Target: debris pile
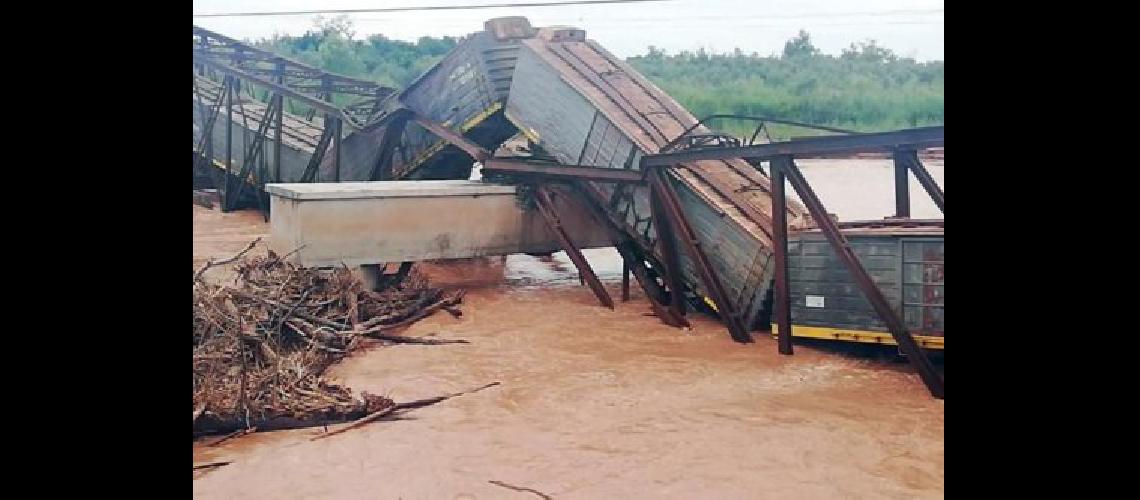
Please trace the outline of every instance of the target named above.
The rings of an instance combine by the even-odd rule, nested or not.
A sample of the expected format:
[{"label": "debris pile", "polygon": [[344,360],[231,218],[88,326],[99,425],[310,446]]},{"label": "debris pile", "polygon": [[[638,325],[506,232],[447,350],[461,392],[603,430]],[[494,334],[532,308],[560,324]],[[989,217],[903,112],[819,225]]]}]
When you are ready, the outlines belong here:
[{"label": "debris pile", "polygon": [[[395,406],[392,399],[365,393],[356,398],[348,388],[322,381],[321,373],[355,349],[365,337],[391,342],[430,344],[465,342],[395,336],[389,333],[443,309],[458,317],[463,292],[447,292],[431,286],[427,279],[413,268],[381,282],[378,291],[366,290],[362,282],[346,267],[328,270],[300,267],[269,251],[265,256],[240,257],[255,245],[256,241],[232,259],[208,263],[194,273],[193,383],[194,435],[223,433],[255,427],[259,430],[302,427],[355,419]],[[237,275],[232,286],[209,283],[203,276],[207,268],[234,261]]]}]

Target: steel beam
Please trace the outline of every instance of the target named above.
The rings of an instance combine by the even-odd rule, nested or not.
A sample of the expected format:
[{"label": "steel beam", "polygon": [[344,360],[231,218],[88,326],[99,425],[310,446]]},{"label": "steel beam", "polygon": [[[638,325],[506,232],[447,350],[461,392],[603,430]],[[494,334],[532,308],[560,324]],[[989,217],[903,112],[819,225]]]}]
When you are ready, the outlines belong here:
[{"label": "steel beam", "polygon": [[492,156],[489,152],[477,144],[464,137],[459,133],[418,113],[412,111],[414,119],[418,124],[438,137],[462,150],[470,156],[476,161],[484,161]]},{"label": "steel beam", "polygon": [[[284,111],[283,98],[282,94],[274,93],[272,99],[276,104],[278,111],[276,118],[274,137],[274,174],[273,178],[274,182],[282,182],[281,174],[282,158],[282,149],[283,119]],[[276,68],[278,84],[284,84],[284,64],[279,62]]]},{"label": "steel beam", "polygon": [[936,371],[928,358],[905,327],[903,322],[864,268],[835,222],[828,215],[826,210],[793,161],[789,159],[786,163],[781,165],[788,180],[808,209],[815,222],[828,240],[832,247],[878,315],[887,325],[889,331],[903,353],[914,366],[929,390],[935,397],[944,398],[944,380]]},{"label": "steel beam", "polygon": [[944,215],[944,192],[937,184],[919,159],[916,150],[897,150],[894,154],[896,165],[901,161],[912,171],[920,184],[928,194],[939,209]]},{"label": "steel beam", "polygon": [[315,110],[319,110],[325,113],[345,118],[349,125],[355,129],[364,129],[366,124],[345,113],[341,108],[317,98],[295,91],[284,85],[279,85],[268,79],[230,66],[202,55],[195,49],[194,61],[215,68],[222,72],[267,88],[277,93],[304,104]]},{"label": "steel beam", "polygon": [[894,154],[894,178],[895,200],[896,205],[895,216],[901,218],[910,218],[910,212],[909,181],[908,166],[903,151],[896,150]]},{"label": "steel beam", "polygon": [[536,205],[551,231],[557,239],[578,270],[580,278],[584,280],[602,304],[611,309],[615,308],[613,301],[588,262],[563,228],[550,195],[548,187],[542,184],[537,184],[535,190],[535,197]]},{"label": "steel beam", "polygon": [[770,166],[772,185],[774,223],[773,227],[775,251],[775,285],[774,302],[778,340],[778,352],[785,355],[793,355],[790,297],[790,287],[788,259],[788,231],[786,205],[787,207],[785,172],[792,160],[789,156],[773,159]]},{"label": "steel beam", "polygon": [[622,301],[627,303],[630,299],[629,293],[630,291],[629,284],[630,286],[630,266],[628,262],[623,258],[622,285]]},{"label": "steel beam", "polygon": [[694,161],[739,158],[764,160],[782,156],[794,156],[804,154],[830,154],[899,149],[921,149],[931,147],[939,147],[944,145],[944,126],[900,130],[889,132],[799,139],[790,141],[748,146],[703,149],[642,156],[640,163],[641,168],[668,166]]},{"label": "steel beam", "polygon": [[387,121],[381,143],[381,150],[376,163],[369,175],[369,180],[373,181],[382,180],[391,180],[392,158],[399,142],[399,138],[403,133],[408,120],[407,112],[391,114]]},{"label": "steel beam", "polygon": [[638,171],[622,169],[581,166],[570,166],[553,163],[543,163],[516,159],[498,158],[489,158],[484,162],[483,173],[494,173],[537,176],[554,179],[588,180],[602,182],[645,183],[643,175]]},{"label": "steel beam", "polygon": [[650,189],[650,204],[652,221],[657,235],[657,244],[660,248],[663,256],[664,270],[664,279],[669,289],[670,309],[675,315],[683,317],[687,313],[683,293],[684,287],[680,262],[676,247],[676,237],[669,223],[662,204],[660,191],[656,189]]},{"label": "steel beam", "polygon": [[227,107],[226,140],[225,141],[226,158],[225,185],[221,193],[223,197],[221,205],[223,212],[228,211],[228,205],[227,200],[231,192],[232,162],[233,109],[234,77],[227,74],[227,84],[225,88]]},{"label": "steel beam", "polygon": [[[198,97],[200,113],[202,114],[203,124],[201,128],[202,134],[197,150],[201,159],[195,162],[195,168],[205,168],[213,159],[213,148],[212,131],[219,115],[226,95],[223,91],[218,93],[212,104],[207,105],[205,101],[206,96],[199,91]],[[195,87],[197,91],[197,79],[195,79]]]},{"label": "steel beam", "polygon": [[316,145],[300,181],[304,183],[311,182],[318,180],[319,167],[331,140],[332,134],[332,129],[326,121],[322,130],[322,134]]},{"label": "steel beam", "polygon": [[604,196],[598,187],[589,181],[581,181],[576,184],[580,193],[584,194],[586,207],[594,216],[597,221],[605,226],[609,232],[617,250],[643,290],[655,315],[665,324],[675,327],[690,327],[689,322],[684,317],[673,314],[672,310],[663,305],[665,294],[654,279],[650,277],[646,263],[647,258],[639,248],[639,244],[619,227],[613,220],[609,218],[609,214],[604,208],[606,204]]},{"label": "steel beam", "polygon": [[340,182],[341,166],[341,155],[342,125],[343,121],[338,118],[333,118],[333,129],[334,166],[334,177],[333,182]]},{"label": "steel beam", "polygon": [[[589,208],[594,211],[598,219],[603,221],[616,234],[620,234],[623,239],[628,239],[635,245],[639,252],[646,253],[652,252],[652,244],[648,238],[633,231],[626,231],[625,227],[628,213],[614,214],[608,210],[614,207],[610,199],[606,197],[599,187],[592,181],[579,181],[574,184],[590,201]],[[648,258],[653,266],[658,266],[659,263],[651,253]]]},{"label": "steel beam", "polygon": [[[237,186],[236,193],[231,197],[227,192],[224,203],[228,211],[236,208],[250,172],[263,154],[265,139],[276,108],[271,103],[266,109],[251,143],[243,159],[243,165],[237,177]],[[265,179],[261,176],[260,183],[263,187]],[[258,196],[262,196],[259,191]]]},{"label": "steel beam", "polygon": [[690,325],[687,319],[674,313],[672,309],[666,306],[663,301],[664,292],[650,275],[643,256],[632,242],[627,241],[616,244],[615,247],[626,262],[631,263],[631,271],[646,295],[654,314],[668,326],[677,327],[689,327]]},{"label": "steel beam", "polygon": [[767,122],[776,123],[810,129],[816,129],[841,134],[858,134],[858,132],[849,130],[794,121],[777,118],[742,115],[730,114],[715,114],[704,117],[689,127],[681,134],[662,147],[661,151],[671,151],[681,140],[699,127],[714,119],[726,119],[746,120],[760,122],[749,140],[749,144],[753,143],[761,130]]},{"label": "steel beam", "polygon": [[[282,56],[278,54],[260,49],[233,38],[193,25],[193,35],[199,37],[199,49],[213,57],[227,57],[233,59],[237,62],[259,62],[279,64],[289,68],[287,75],[305,79],[314,79],[325,78],[334,83],[369,89],[380,89],[390,92],[394,90],[371,81],[325,71]],[[260,71],[272,71],[263,69]],[[215,41],[215,45],[210,44]]]},{"label": "steel beam", "polygon": [[839,222],[837,226],[843,229],[874,228],[885,227],[933,227],[944,228],[944,219],[912,219],[898,220],[887,219],[881,220],[859,221],[853,221]]},{"label": "steel beam", "polygon": [[747,343],[754,341],[733,306],[719,278],[702,250],[700,243],[684,215],[682,207],[677,195],[666,176],[668,175],[664,170],[658,169],[649,176],[651,188],[657,191],[666,217],[662,224],[670,224],[684,245],[690,258],[696,266],[701,275],[702,280],[714,300],[718,313],[726,324],[732,338],[738,342]]}]

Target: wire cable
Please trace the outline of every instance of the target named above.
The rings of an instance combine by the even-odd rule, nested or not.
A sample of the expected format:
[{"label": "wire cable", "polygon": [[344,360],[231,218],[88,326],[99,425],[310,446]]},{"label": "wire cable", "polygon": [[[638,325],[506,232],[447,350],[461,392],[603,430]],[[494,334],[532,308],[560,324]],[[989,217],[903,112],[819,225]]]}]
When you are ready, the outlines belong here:
[{"label": "wire cable", "polygon": [[295,11],[259,12],[195,14],[194,18],[241,17],[266,16],[280,16],[326,14],[374,13],[395,12],[444,10],[466,10],[496,8],[527,7],[545,7],[579,5],[631,3],[640,2],[661,2],[673,0],[571,0],[559,2],[535,2],[491,4],[409,7],[376,8],[372,9],[346,9]]}]

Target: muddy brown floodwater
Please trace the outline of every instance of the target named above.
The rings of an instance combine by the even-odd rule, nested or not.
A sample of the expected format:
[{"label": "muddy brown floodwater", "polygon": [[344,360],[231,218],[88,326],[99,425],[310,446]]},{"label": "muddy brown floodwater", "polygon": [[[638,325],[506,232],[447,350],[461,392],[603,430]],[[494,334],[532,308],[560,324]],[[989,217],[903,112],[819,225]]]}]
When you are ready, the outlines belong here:
[{"label": "muddy brown floodwater", "polygon": [[[424,266],[437,283],[468,288],[461,319],[440,313],[411,326],[404,334],[469,339],[470,345],[381,347],[359,352],[330,369],[328,376],[360,391],[388,394],[398,401],[428,397],[498,381],[503,385],[409,412],[404,419],[374,423],[328,439],[309,441],[321,428],[253,434],[212,448],[195,443],[194,462],[234,461],[193,479],[196,498],[534,499],[538,496],[488,483],[492,480],[534,489],[556,498],[942,498],[944,494],[944,401],[933,400],[909,366],[880,357],[861,356],[824,346],[797,345],[795,356],[779,356],[773,339],[759,334],[754,345],[736,345],[717,321],[695,316],[691,332],[670,328],[648,315],[649,306],[635,284],[631,300],[611,311],[598,305],[563,254],[548,259],[520,256]],[[845,220],[886,216],[893,207],[890,162],[831,160],[802,163],[805,173],[829,209]],[[269,228],[255,212],[223,214],[194,205],[194,262],[231,255]],[[605,249],[586,252],[614,297],[619,298],[620,260]],[[937,209],[920,204],[925,192],[912,192],[915,217],[937,217]],[[933,177],[942,182],[942,162],[929,162]]]}]

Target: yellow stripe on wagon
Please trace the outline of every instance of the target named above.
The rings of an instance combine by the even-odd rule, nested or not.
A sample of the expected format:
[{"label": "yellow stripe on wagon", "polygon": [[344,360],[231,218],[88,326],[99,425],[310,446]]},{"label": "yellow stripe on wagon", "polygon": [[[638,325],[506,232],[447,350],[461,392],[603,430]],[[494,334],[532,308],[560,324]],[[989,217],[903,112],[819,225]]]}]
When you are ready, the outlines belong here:
[{"label": "yellow stripe on wagon", "polygon": [[[810,338],[890,345],[898,345],[890,333],[873,331],[842,329],[823,327],[799,325],[792,324],[792,338]],[[931,336],[915,335],[914,339],[922,348],[944,350],[944,337],[938,336]],[[778,333],[778,325],[772,323],[772,336],[776,337]]]}]

